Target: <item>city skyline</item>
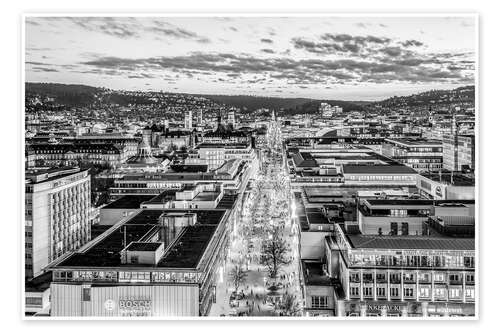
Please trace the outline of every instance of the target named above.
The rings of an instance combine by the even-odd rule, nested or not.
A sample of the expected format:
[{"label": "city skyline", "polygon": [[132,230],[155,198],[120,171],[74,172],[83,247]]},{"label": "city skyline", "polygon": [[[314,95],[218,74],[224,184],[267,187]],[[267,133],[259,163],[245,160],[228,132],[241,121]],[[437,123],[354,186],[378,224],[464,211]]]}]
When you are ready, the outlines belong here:
[{"label": "city skyline", "polygon": [[97,86],[120,90],[164,91],[197,94],[252,95],[282,97],[301,97],[319,99],[376,100],[397,95],[411,94],[433,89],[450,89],[474,83],[475,43],[475,16],[436,17],[380,17],[243,17],[26,17],[26,82],[51,82]]}]

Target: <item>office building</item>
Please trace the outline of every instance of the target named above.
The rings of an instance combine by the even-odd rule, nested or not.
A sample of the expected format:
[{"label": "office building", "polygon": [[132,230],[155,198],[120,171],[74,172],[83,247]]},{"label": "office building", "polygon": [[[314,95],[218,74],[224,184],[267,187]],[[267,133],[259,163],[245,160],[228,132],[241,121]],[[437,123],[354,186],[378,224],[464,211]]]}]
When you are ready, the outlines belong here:
[{"label": "office building", "polygon": [[25,192],[25,266],[26,278],[35,277],[42,273],[47,265],[70,251],[75,250],[84,245],[90,238],[90,176],[87,171],[76,168],[61,168],[57,169],[38,169],[26,171]]}]

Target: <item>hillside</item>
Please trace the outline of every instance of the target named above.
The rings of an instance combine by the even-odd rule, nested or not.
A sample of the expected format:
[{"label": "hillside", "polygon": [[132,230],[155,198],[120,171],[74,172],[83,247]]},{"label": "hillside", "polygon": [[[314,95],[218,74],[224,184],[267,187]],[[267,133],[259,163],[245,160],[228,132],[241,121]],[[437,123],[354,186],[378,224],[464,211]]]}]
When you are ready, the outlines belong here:
[{"label": "hillside", "polygon": [[179,97],[189,100],[186,105],[194,106],[203,103],[200,99],[210,102],[239,108],[246,114],[262,108],[273,110],[277,110],[279,114],[293,115],[298,114],[313,114],[318,112],[319,104],[323,102],[342,107],[345,112],[356,111],[361,111],[380,108],[391,108],[449,104],[474,103],[475,93],[474,86],[466,86],[450,90],[432,90],[407,96],[397,96],[376,102],[329,100],[318,100],[303,98],[286,98],[238,95],[204,95],[158,92],[136,92],[113,90],[82,85],[72,85],[49,83],[26,83],[26,98],[41,97],[46,102],[48,98],[52,104],[73,107],[112,104],[124,106],[129,105],[168,105],[177,101]]},{"label": "hillside", "polygon": [[457,103],[474,103],[475,97],[475,86],[465,86],[450,90],[432,90],[417,94],[406,96],[397,96],[377,102],[372,103],[370,106],[387,108],[394,107],[439,105]]}]

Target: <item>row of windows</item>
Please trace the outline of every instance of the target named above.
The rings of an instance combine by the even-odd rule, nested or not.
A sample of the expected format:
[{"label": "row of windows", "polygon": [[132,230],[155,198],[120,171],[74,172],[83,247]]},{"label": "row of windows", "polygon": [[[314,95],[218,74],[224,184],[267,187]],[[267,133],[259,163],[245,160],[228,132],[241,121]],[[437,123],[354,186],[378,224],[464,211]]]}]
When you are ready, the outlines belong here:
[{"label": "row of windows", "polygon": [[[460,288],[449,288],[439,287],[432,289],[428,286],[421,286],[419,289],[419,298],[431,298],[431,291],[433,291],[435,298],[441,299],[446,298],[447,293],[449,299],[460,299],[465,295],[461,294],[464,292],[467,299],[473,299],[475,296],[475,288],[465,288],[465,292]],[[416,289],[412,287],[404,287],[402,297],[407,298],[416,298]],[[390,298],[396,298],[401,297],[401,288],[397,287],[391,287],[389,290]],[[361,288],[356,286],[350,286],[350,296],[356,298],[361,296],[360,293]],[[362,289],[364,297],[373,297],[374,288],[370,287],[363,287]],[[375,288],[377,297],[385,298],[386,296],[387,288],[381,287]]]}]

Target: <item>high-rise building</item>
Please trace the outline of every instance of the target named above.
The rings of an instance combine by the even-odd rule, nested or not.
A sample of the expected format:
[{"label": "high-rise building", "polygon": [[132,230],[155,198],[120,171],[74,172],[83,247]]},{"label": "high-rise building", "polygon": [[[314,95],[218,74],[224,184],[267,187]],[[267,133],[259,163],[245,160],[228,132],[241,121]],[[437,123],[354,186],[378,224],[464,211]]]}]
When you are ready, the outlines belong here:
[{"label": "high-rise building", "polygon": [[228,125],[232,125],[234,127],[236,125],[235,118],[235,114],[234,110],[230,110],[228,113]]},{"label": "high-rise building", "polygon": [[190,109],[189,111],[185,113],[184,124],[185,129],[190,130],[191,130],[193,126],[192,125],[192,112]]},{"label": "high-rise building", "polygon": [[475,170],[475,135],[465,135],[449,133],[443,136],[443,168],[450,171],[462,171],[465,169]]},{"label": "high-rise building", "polygon": [[203,110],[201,109],[198,110],[197,121],[198,125],[202,125],[203,123]]},{"label": "high-rise building", "polygon": [[82,171],[77,168],[62,168],[58,169],[35,169],[26,171],[25,200],[25,265],[26,279],[39,275],[48,264],[68,252],[78,248],[90,240],[90,176],[87,170]]}]

